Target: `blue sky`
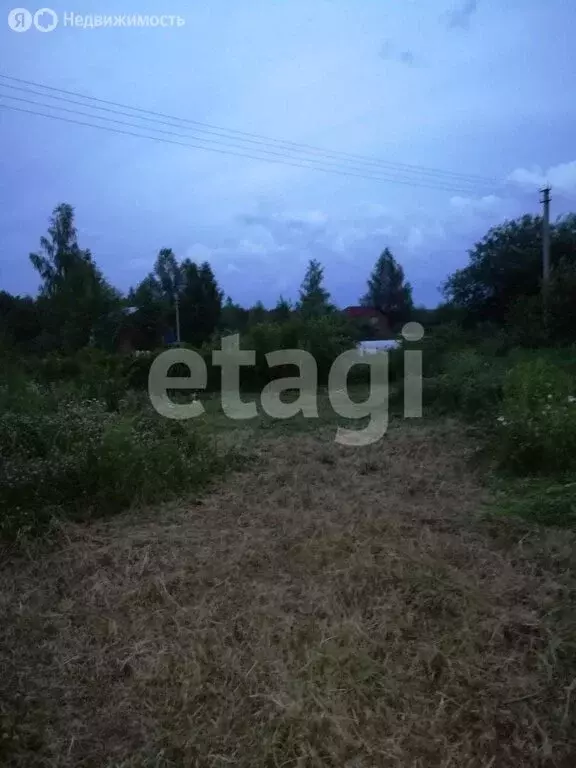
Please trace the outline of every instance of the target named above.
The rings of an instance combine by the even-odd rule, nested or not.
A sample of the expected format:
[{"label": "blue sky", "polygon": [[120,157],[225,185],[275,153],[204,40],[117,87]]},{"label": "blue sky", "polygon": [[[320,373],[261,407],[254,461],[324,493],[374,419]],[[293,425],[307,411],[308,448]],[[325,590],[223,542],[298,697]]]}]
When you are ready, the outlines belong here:
[{"label": "blue sky", "polygon": [[[245,305],[261,299],[270,306],[281,293],[294,299],[308,259],[319,258],[325,266],[326,283],[339,305],[357,302],[377,255],[388,245],[403,265],[417,302],[433,306],[439,299],[437,288],[449,272],[466,263],[467,249],[495,223],[538,208],[538,187],[548,179],[553,187],[553,215],[575,209],[576,57],[572,33],[576,25],[576,4],[568,0],[236,0],[86,0],[80,5],[50,1],[57,14],[175,14],[186,20],[182,27],[80,29],[61,25],[45,34],[33,28],[18,35],[7,26],[7,5],[0,26],[0,73],[213,125],[406,164],[489,178],[475,184],[452,177],[428,176],[445,190],[337,175],[125,136],[0,108],[2,167],[0,175],[0,289],[33,294],[39,282],[29,262],[57,202],[75,205],[81,246],[89,248],[107,277],[124,291],[149,272],[158,249],[171,246],[178,256],[210,261],[224,290]],[[5,97],[27,95],[2,86],[0,105],[35,107]]]}]

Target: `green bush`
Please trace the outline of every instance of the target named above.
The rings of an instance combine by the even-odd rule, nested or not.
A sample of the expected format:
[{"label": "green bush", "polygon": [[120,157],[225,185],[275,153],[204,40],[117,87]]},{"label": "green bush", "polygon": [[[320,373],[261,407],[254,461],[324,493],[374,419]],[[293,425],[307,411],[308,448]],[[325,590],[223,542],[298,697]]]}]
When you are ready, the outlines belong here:
[{"label": "green bush", "polygon": [[483,357],[472,349],[466,349],[447,357],[444,373],[424,380],[424,393],[425,403],[434,410],[449,414],[460,415],[476,420],[484,420],[492,417],[501,402],[505,363],[501,360]]},{"label": "green bush", "polygon": [[495,452],[500,466],[518,473],[564,475],[576,469],[576,399],[573,395],[573,378],[566,372],[542,358],[516,364],[507,374],[504,385],[504,395],[501,412],[497,419],[497,433],[494,440]]},{"label": "green bush", "polygon": [[214,448],[190,423],[183,424],[162,418],[150,408],[121,407],[117,412],[109,412],[104,401],[64,399],[54,403],[54,396],[30,392],[28,401],[12,399],[11,409],[0,414],[0,536],[13,539],[28,533],[39,533],[55,514],[83,518],[112,514],[137,503],[148,503],[200,485],[219,465]]}]

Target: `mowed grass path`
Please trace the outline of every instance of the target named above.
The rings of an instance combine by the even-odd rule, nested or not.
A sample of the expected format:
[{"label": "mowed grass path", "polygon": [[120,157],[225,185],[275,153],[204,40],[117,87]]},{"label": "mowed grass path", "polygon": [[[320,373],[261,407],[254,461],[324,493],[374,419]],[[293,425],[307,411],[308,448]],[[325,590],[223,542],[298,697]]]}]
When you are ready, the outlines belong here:
[{"label": "mowed grass path", "polygon": [[126,514],[108,522],[63,528],[60,544],[34,559],[5,563],[0,574],[0,764],[19,766],[103,766],[119,768],[182,766],[280,766],[496,768],[576,765],[576,648],[574,535],[479,520],[484,493],[468,461],[474,446],[454,424],[405,425],[394,426],[380,443],[361,449],[336,445],[332,426],[305,431],[264,429],[245,438],[256,459],[241,471],[231,473],[204,499]]}]

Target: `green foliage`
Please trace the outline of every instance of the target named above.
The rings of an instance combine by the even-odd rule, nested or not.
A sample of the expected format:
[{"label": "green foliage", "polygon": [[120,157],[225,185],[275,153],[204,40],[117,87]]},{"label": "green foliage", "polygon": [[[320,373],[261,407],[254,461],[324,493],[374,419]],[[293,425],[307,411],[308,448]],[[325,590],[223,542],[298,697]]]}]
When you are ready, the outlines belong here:
[{"label": "green foliage", "polygon": [[80,249],[74,222],[74,211],[71,205],[61,204],[54,210],[47,236],[41,238],[41,253],[30,253],[30,261],[42,279],[40,308],[44,329],[52,339],[52,346],[63,351],[72,352],[96,341],[96,337],[106,328],[106,318],[120,306],[120,296],[107,282],[94,262],[89,251]]},{"label": "green foliage", "polygon": [[279,323],[287,322],[290,319],[293,312],[293,308],[291,302],[280,296],[276,305],[271,314],[273,321]]},{"label": "green foliage", "polygon": [[502,514],[525,518],[539,525],[562,527],[572,527],[576,525],[576,482],[570,480],[563,482],[557,481],[551,483],[549,479],[528,477],[519,479],[506,478],[506,482],[501,483],[501,487],[497,503],[497,509]]},{"label": "green foliage", "polygon": [[333,311],[334,307],[330,302],[330,294],[324,287],[323,283],[324,279],[324,271],[319,261],[312,259],[309,262],[306,273],[300,288],[300,297],[298,309],[304,318],[319,317],[329,312]]},{"label": "green foliage", "polygon": [[[542,261],[542,217],[526,215],[518,219],[493,228],[487,234],[469,253],[469,264],[449,277],[444,285],[444,292],[448,301],[458,308],[465,310],[465,322],[472,324],[482,320],[490,320],[500,323],[504,322],[518,300],[537,296],[541,289]],[[551,262],[554,269],[567,260],[573,263],[576,256],[576,215],[572,214],[561,218],[551,225]]]},{"label": "green foliage", "polygon": [[269,369],[264,357],[266,353],[282,349],[301,349],[310,353],[317,363],[319,382],[327,382],[328,372],[334,361],[341,353],[354,347],[353,327],[341,314],[335,313],[329,315],[314,317],[304,317],[297,315],[285,323],[265,323],[253,327],[244,342],[244,347],[256,350],[257,368],[257,384],[261,387],[271,379],[280,376],[295,376],[297,372],[295,368],[288,372],[275,369]]},{"label": "green foliage", "polygon": [[482,356],[472,349],[465,349],[447,356],[443,372],[424,381],[424,401],[436,410],[451,415],[462,415],[468,418],[481,421],[491,418],[498,407],[501,400],[505,368],[504,364]]},{"label": "green foliage", "polygon": [[248,325],[249,311],[232,301],[231,297],[227,297],[221,312],[220,321],[221,330],[224,334],[241,333],[245,331]]},{"label": "green foliage", "polygon": [[563,476],[576,469],[576,398],[573,394],[574,388],[573,379],[567,372],[543,359],[518,363],[507,374],[504,385],[504,394],[501,412],[497,420],[498,428],[494,440],[494,450],[500,467],[519,473]]},{"label": "green foliage", "polygon": [[[150,408],[131,408],[129,404],[111,413],[102,401],[46,392],[34,385],[28,385],[18,393],[13,391],[9,399],[10,409],[0,414],[0,536],[11,539],[42,532],[54,516],[69,516],[82,519],[116,513],[134,504],[145,504],[200,485],[219,465],[212,445],[189,424],[183,425],[160,417]],[[8,395],[3,391],[4,405],[8,404]]]},{"label": "green foliage", "polygon": [[30,297],[13,296],[4,291],[0,291],[0,327],[5,346],[16,348],[24,352],[31,353],[34,349],[34,343],[41,333],[42,329],[42,318],[38,304]]},{"label": "green foliage", "polygon": [[190,344],[200,345],[209,339],[219,326],[221,318],[223,296],[218,286],[216,279],[210,266],[206,261],[199,266],[189,260],[185,260],[182,265],[182,276],[183,282],[180,301],[180,316],[182,340]]},{"label": "green foliage", "polygon": [[387,316],[392,327],[396,327],[409,319],[413,310],[412,287],[406,280],[403,269],[393,256],[390,250],[386,248],[379,257],[368,281],[368,289],[361,301],[364,306],[376,308]]}]

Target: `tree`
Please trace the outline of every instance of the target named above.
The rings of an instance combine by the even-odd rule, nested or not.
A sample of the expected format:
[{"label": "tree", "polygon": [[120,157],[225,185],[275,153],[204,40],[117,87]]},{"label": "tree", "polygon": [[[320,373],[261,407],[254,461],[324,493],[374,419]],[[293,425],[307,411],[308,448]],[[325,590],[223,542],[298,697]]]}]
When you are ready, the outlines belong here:
[{"label": "tree", "polygon": [[[444,294],[448,302],[465,311],[469,324],[484,321],[504,322],[513,308],[522,297],[534,297],[540,294],[542,271],[542,219],[538,216],[527,215],[492,228],[483,239],[470,250],[468,265],[452,274],[443,285]],[[553,270],[563,259],[576,260],[576,215],[572,214],[560,218],[550,226],[551,244],[551,264]]]},{"label": "tree", "polygon": [[153,274],[149,274],[134,288],[130,290],[127,301],[128,305],[135,308],[136,312],[130,316],[126,324],[134,334],[136,344],[139,349],[153,349],[160,345],[166,326],[166,309],[161,289],[158,281]]},{"label": "tree", "polygon": [[61,204],[54,209],[47,236],[40,239],[42,252],[30,254],[31,263],[40,275],[42,282],[40,292],[44,314],[45,329],[55,341],[55,346],[71,351],[81,348],[94,339],[102,325],[120,304],[120,295],[105,279],[93,260],[89,250],[83,250],[79,247],[74,222],[74,208],[67,204]]},{"label": "tree", "polygon": [[37,301],[30,297],[14,296],[4,291],[0,291],[0,333],[3,342],[20,350],[31,351],[35,341],[41,335],[42,327],[40,309]]},{"label": "tree", "polygon": [[182,281],[180,308],[182,339],[190,343],[200,345],[205,342],[214,334],[220,323],[222,308],[223,295],[219,288],[213,272],[208,262],[204,262],[200,266],[188,259],[182,263],[181,271]]},{"label": "tree", "polygon": [[254,306],[249,309],[248,318],[248,325],[251,327],[265,322],[268,318],[268,313],[262,301],[258,301]]},{"label": "tree", "polygon": [[280,296],[276,305],[271,314],[274,322],[281,323],[287,322],[290,318],[292,314],[293,309],[290,301],[287,300]]},{"label": "tree", "polygon": [[309,262],[306,273],[300,288],[300,300],[297,308],[304,317],[318,317],[326,314],[334,310],[333,306],[330,302],[330,293],[323,287],[324,271],[319,261],[312,259]]},{"label": "tree", "polygon": [[406,282],[403,269],[393,256],[390,250],[386,248],[379,257],[376,263],[368,281],[368,290],[361,300],[363,306],[377,309],[387,316],[389,323],[393,328],[409,319],[413,310],[412,289],[410,283]]},{"label": "tree", "polygon": [[222,309],[220,322],[220,326],[223,332],[228,334],[235,333],[243,333],[246,329],[248,325],[249,315],[249,311],[232,301],[231,297],[227,297],[226,301]]},{"label": "tree", "polygon": [[163,248],[159,252],[154,265],[154,274],[159,284],[162,294],[167,305],[173,305],[175,296],[179,293],[182,287],[182,270],[172,249],[168,248]]}]

